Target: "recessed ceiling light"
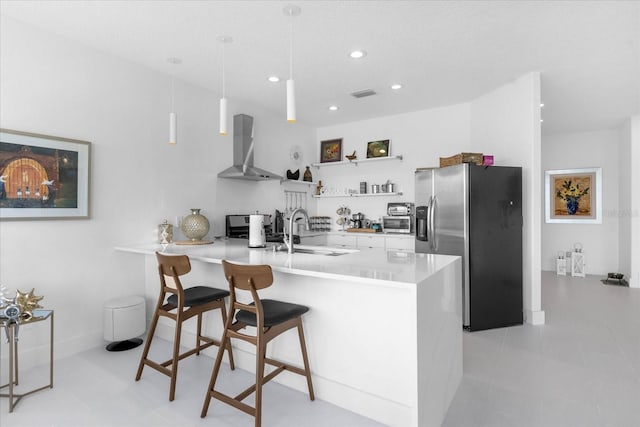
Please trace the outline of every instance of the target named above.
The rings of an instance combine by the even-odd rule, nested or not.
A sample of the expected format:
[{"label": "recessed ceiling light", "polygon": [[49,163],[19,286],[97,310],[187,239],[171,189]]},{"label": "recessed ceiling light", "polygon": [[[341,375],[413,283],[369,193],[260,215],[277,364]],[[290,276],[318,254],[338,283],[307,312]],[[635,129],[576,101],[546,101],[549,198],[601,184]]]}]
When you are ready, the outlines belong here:
[{"label": "recessed ceiling light", "polygon": [[279,82],[280,80],[281,79],[277,76],[269,76],[267,80],[270,82],[275,83]]},{"label": "recessed ceiling light", "polygon": [[354,59],[359,59],[364,57],[365,55],[366,57],[366,52],[361,50],[355,50],[351,52],[350,52],[349,56]]},{"label": "recessed ceiling light", "polygon": [[339,110],[339,107],[335,105],[332,105],[327,108],[331,111],[335,111]]},{"label": "recessed ceiling light", "polygon": [[397,84],[393,84],[389,87],[391,87],[391,89],[396,90],[400,89],[404,86],[402,84],[396,83]]},{"label": "recessed ceiling light", "polygon": [[544,103],[540,103],[540,107],[544,107]]}]

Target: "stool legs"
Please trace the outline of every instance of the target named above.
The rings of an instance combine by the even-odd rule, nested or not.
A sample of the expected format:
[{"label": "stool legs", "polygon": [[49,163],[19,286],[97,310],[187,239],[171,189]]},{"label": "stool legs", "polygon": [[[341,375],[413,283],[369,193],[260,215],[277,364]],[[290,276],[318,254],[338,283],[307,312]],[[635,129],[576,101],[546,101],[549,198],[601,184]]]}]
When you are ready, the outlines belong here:
[{"label": "stool legs", "polygon": [[255,427],[261,427],[262,403],[262,389],[264,381],[264,375],[266,347],[262,336],[258,336],[258,340],[256,346],[256,374],[255,397]]},{"label": "stool legs", "polygon": [[[181,318],[180,313],[178,313],[175,330],[173,352],[172,356],[171,369],[170,393],[169,400],[173,401],[175,397],[175,392],[177,377],[179,358],[180,360],[180,345],[182,322]],[[199,338],[198,340],[198,347],[199,345]]]},{"label": "stool legs", "polygon": [[231,343],[228,337],[227,332],[226,326],[223,334],[222,341],[217,354],[208,389],[206,394],[205,399],[201,413],[201,418],[205,417],[208,411],[209,406],[212,395],[215,393],[214,389],[218,374],[220,369],[223,356],[224,348]]},{"label": "stool legs", "polygon": [[[207,414],[212,396],[250,415],[255,416],[255,427],[261,427],[262,413],[262,393],[263,385],[285,369],[306,376],[310,400],[315,400],[306,346],[301,318],[298,318],[292,326],[296,326],[298,333],[304,366],[304,370],[266,357],[266,344],[268,340],[260,330],[253,341],[256,347],[256,363],[255,367],[256,375],[255,384],[234,397],[229,396],[215,390],[215,386],[220,369],[225,348],[230,344],[229,325],[226,325],[221,344],[215,361],[209,386],[206,393],[201,415],[203,419]],[[246,397],[255,392],[255,406],[252,407],[242,402]],[[265,366],[266,362],[278,368],[265,377]],[[235,332],[238,327],[232,327]]]},{"label": "stool legs", "polygon": [[[235,365],[231,345],[231,340],[227,339],[225,345],[224,339],[225,335],[223,332],[223,342],[219,343],[221,348],[226,348],[229,360],[230,369],[233,370],[235,369]],[[226,329],[227,319],[226,309],[224,305],[221,311],[222,323]]]},{"label": "stool legs", "polygon": [[148,356],[150,349],[152,339],[155,333],[159,318],[158,310],[156,309],[153,316],[143,351],[140,361],[137,373],[135,378],[136,382],[140,380],[145,363],[144,363]]},{"label": "stool legs", "polygon": [[305,375],[307,382],[309,393],[310,400],[315,400],[315,399],[309,365],[307,352],[301,318],[299,317],[297,327],[298,333],[304,365]]}]

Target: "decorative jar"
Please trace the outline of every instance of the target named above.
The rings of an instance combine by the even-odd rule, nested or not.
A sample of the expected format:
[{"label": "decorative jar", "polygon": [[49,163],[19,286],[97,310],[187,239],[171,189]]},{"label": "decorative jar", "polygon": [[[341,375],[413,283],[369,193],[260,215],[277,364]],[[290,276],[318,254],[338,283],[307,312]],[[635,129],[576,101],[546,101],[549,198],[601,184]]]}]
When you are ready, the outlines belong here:
[{"label": "decorative jar", "polygon": [[169,224],[166,219],[163,224],[159,224],[158,229],[158,235],[159,243],[163,244],[167,244],[172,243],[173,239],[173,225]]},{"label": "decorative jar", "polygon": [[191,214],[184,217],[181,225],[181,229],[185,237],[192,241],[199,241],[209,233],[210,226],[208,219],[204,216],[200,214],[200,209],[195,209],[191,208]]}]

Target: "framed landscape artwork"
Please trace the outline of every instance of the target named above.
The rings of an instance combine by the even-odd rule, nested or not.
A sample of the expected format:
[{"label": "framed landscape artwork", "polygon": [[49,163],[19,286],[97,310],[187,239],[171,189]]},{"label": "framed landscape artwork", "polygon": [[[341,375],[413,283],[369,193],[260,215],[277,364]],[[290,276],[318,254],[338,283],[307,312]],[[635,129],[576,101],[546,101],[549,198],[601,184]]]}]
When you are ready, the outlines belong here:
[{"label": "framed landscape artwork", "polygon": [[89,217],[89,191],[90,143],[82,141],[16,131],[0,129],[0,220],[31,219],[83,218]]},{"label": "framed landscape artwork", "polygon": [[372,141],[367,143],[367,158],[371,158],[388,157],[390,154],[390,140],[381,140],[377,141]]},{"label": "framed landscape artwork", "polygon": [[550,223],[587,223],[598,224],[602,222],[602,185],[601,168],[585,168],[581,169],[550,170],[545,172],[545,222]]},{"label": "framed landscape artwork", "polygon": [[342,139],[333,139],[329,140],[321,141],[320,163],[335,162],[340,161],[342,156]]}]

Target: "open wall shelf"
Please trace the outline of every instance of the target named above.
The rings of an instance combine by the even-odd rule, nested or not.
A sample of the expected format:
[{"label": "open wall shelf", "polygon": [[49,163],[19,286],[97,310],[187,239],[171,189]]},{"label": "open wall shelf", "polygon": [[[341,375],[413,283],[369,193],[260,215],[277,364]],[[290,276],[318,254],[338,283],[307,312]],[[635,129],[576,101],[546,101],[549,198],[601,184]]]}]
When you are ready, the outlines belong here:
[{"label": "open wall shelf", "polygon": [[312,186],[316,186],[319,184],[316,182],[298,180],[282,179],[280,181],[281,184],[288,184],[301,185]]},{"label": "open wall shelf", "polygon": [[314,195],[311,197],[316,198],[324,198],[355,197],[371,197],[394,196],[400,196],[404,193],[400,192],[394,192],[392,193],[386,192],[382,193],[362,193],[364,194],[358,193],[348,194]]},{"label": "open wall shelf", "polygon": [[[357,166],[360,163],[365,163],[385,161],[396,160],[402,160],[403,156],[401,155],[397,155],[395,156],[379,157],[375,158],[357,159],[350,161],[327,162],[325,163],[312,163],[311,166],[318,168],[327,166],[342,165],[353,165]],[[390,194],[389,192],[384,194]]]}]

